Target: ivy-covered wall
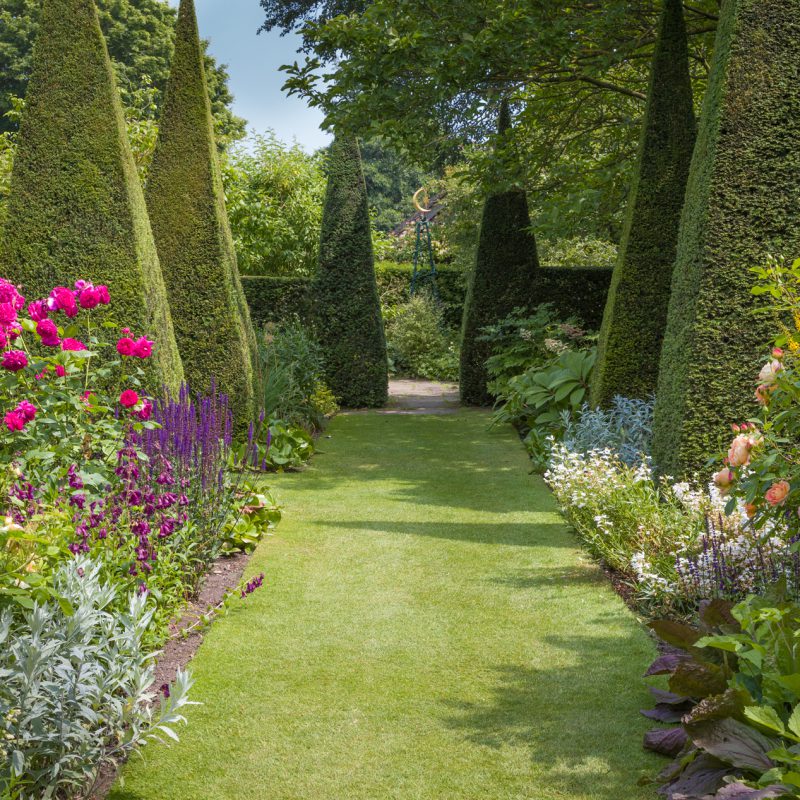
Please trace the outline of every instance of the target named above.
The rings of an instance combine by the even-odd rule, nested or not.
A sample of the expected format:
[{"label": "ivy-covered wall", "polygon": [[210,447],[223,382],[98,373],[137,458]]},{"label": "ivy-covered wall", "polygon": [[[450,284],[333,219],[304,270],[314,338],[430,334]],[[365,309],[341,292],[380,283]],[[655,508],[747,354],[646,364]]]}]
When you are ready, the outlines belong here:
[{"label": "ivy-covered wall", "polygon": [[703,470],[709,456],[720,452],[730,438],[730,424],[750,418],[755,413],[754,382],[775,326],[753,312],[757,305],[750,293],[754,278],[748,269],[763,262],[768,253],[793,259],[800,255],[800,53],[800,5],[794,0],[728,0],[722,7],[712,70],[690,175],[682,220],[657,392],[653,454],[660,472],[679,477]]},{"label": "ivy-covered wall", "polygon": [[72,285],[78,278],[109,286],[112,301],[107,313],[121,325],[129,326],[135,334],[150,334],[157,344],[149,362],[151,390],[177,389],[184,376],[162,274],[141,187],[129,145],[114,76],[93,0],[45,0],[13,169],[6,224],[0,247],[0,257],[10,278],[21,285],[28,300],[40,299],[56,285]]}]

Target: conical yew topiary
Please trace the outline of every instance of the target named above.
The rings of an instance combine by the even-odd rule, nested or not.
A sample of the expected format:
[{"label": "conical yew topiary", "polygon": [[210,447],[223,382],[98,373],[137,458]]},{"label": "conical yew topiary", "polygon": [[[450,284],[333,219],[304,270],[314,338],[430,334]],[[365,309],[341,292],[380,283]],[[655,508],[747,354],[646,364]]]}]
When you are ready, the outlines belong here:
[{"label": "conical yew topiary", "polygon": [[[523,189],[513,189],[488,196],[484,208],[475,268],[469,283],[462,326],[462,345],[460,361],[460,393],[462,402],[472,405],[490,405],[493,400],[487,389],[488,375],[485,362],[491,355],[490,344],[479,340],[482,328],[499,322],[516,308],[528,305],[534,290],[534,283],[539,265],[535,238],[530,229],[531,224],[526,194]],[[511,127],[511,118],[507,103],[503,103],[500,114],[499,131],[501,138],[507,136]]]},{"label": "conical yew topiary", "polygon": [[56,285],[71,286],[75,280],[84,279],[110,287],[112,317],[139,333],[151,335],[157,345],[149,362],[151,389],[178,389],[184,374],[176,342],[162,274],[140,184],[129,145],[115,81],[93,0],[45,0],[12,176],[7,219],[0,254],[11,279],[20,284],[30,300],[42,296]]},{"label": "conical yew topiary", "polygon": [[599,340],[597,365],[592,386],[592,402],[607,406],[616,395],[646,399],[655,392],[661,350],[666,322],[681,214],[696,135],[687,35],[681,0],[665,0],[651,73],[650,86],[638,161],[632,187],[619,259],[614,271]]},{"label": "conical yew topiary", "polygon": [[328,385],[345,407],[380,407],[386,402],[388,393],[388,365],[385,339],[376,281],[367,196],[358,143],[354,137],[337,136],[332,144],[328,161],[328,182],[323,215],[319,268],[315,283],[316,314],[320,341],[324,352]]},{"label": "conical yew topiary", "polygon": [[180,0],[174,56],[161,115],[158,140],[147,183],[146,198],[170,302],[177,339],[189,385],[196,391],[207,391],[214,380],[219,390],[229,396],[237,421],[241,424],[253,417],[256,402],[254,393],[256,342],[240,280],[227,215],[204,68],[204,59],[193,0]]},{"label": "conical yew topiary", "polygon": [[703,469],[709,457],[727,445],[731,424],[752,417],[755,411],[754,382],[775,326],[767,317],[754,315],[757,304],[750,293],[754,280],[749,268],[764,263],[768,254],[794,259],[800,255],[800,180],[800,50],[800,4],[795,0],[727,0],[722,7],[713,64],[689,179],[682,219],[657,391],[653,453],[661,473],[681,477]]}]

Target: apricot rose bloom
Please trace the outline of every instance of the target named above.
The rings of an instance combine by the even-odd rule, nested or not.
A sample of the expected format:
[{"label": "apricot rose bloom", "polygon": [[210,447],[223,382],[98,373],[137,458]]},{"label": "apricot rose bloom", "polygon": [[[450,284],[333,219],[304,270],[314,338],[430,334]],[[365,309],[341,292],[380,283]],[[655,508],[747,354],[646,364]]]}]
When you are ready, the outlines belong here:
[{"label": "apricot rose bloom", "polygon": [[759,441],[752,435],[743,433],[735,437],[729,449],[728,456],[728,462],[731,467],[738,467],[747,465],[750,461],[751,451]]},{"label": "apricot rose bloom", "polygon": [[765,494],[765,499],[771,506],[775,507],[783,504],[785,501],[791,489],[790,485],[787,481],[783,480],[775,483],[769,488]]},{"label": "apricot rose bloom", "polygon": [[778,374],[783,370],[783,366],[779,360],[775,359],[763,366],[759,374],[759,381],[763,384],[770,386],[776,382]]}]

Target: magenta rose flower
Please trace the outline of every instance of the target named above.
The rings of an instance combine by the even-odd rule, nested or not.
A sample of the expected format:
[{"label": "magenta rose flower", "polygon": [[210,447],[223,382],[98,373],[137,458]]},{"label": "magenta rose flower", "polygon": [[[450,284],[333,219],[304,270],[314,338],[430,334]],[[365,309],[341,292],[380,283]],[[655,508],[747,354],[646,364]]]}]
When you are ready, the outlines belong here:
[{"label": "magenta rose flower", "polygon": [[61,344],[62,351],[70,351],[75,352],[88,350],[85,344],[79,340],[71,338],[65,338]]},{"label": "magenta rose flower", "polygon": [[44,319],[37,322],[36,328],[37,334],[41,337],[42,345],[49,347],[58,347],[61,343],[56,325],[51,319]]},{"label": "magenta rose flower", "polygon": [[145,359],[151,357],[154,342],[149,340],[145,337],[140,337],[135,343],[134,356],[141,359]]},{"label": "magenta rose flower", "polygon": [[6,413],[4,417],[4,422],[8,430],[12,432],[24,430],[25,424],[25,419],[19,411],[14,410]]},{"label": "magenta rose flower", "polygon": [[98,290],[92,285],[90,284],[81,290],[79,296],[79,303],[82,308],[89,310],[97,307],[100,303],[100,296]]},{"label": "magenta rose flower", "polygon": [[29,303],[27,310],[29,316],[34,322],[38,322],[48,318],[48,310],[46,301],[39,300]]},{"label": "magenta rose flower", "polygon": [[151,419],[153,408],[151,401],[145,400],[141,408],[137,413],[138,418],[144,421]]},{"label": "magenta rose flower", "polygon": [[0,303],[0,325],[5,326],[11,325],[13,323],[17,320],[17,312],[11,303]]},{"label": "magenta rose flower", "polygon": [[58,363],[55,367],[55,371],[57,376],[63,378],[66,374],[66,370],[64,366]]},{"label": "magenta rose flower", "polygon": [[139,395],[133,390],[128,389],[122,392],[119,399],[121,405],[127,408],[131,408],[135,406],[139,403]]},{"label": "magenta rose flower", "polygon": [[123,356],[132,356],[134,353],[136,348],[136,344],[132,338],[128,337],[122,337],[118,342],[116,347],[119,354]]},{"label": "magenta rose flower", "polygon": [[109,291],[106,285],[100,285],[95,287],[98,294],[99,300],[101,304],[106,305],[110,304],[110,296]]},{"label": "magenta rose flower", "polygon": [[66,287],[56,287],[51,293],[48,303],[48,307],[52,310],[61,310],[69,317],[77,316],[78,310],[74,292]]},{"label": "magenta rose flower", "polygon": [[23,296],[19,292],[16,286],[4,279],[0,279],[0,303],[4,304],[7,303],[13,306],[15,310],[19,311],[23,308],[25,300]]},{"label": "magenta rose flower", "polygon": [[28,401],[21,401],[18,405],[16,410],[23,418],[26,423],[31,421],[36,417],[37,409],[33,404]]},{"label": "magenta rose flower", "polygon": [[2,368],[12,372],[16,372],[25,368],[28,364],[28,360],[26,355],[24,352],[17,350],[12,350],[4,353],[0,365]]}]

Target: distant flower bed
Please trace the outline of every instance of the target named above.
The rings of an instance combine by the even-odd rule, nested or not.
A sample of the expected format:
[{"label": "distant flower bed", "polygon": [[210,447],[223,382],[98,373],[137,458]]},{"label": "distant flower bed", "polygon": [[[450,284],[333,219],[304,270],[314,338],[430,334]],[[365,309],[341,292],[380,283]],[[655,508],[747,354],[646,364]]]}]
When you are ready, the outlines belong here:
[{"label": "distant flower bed", "polygon": [[[196,397],[186,388],[175,398],[151,395],[147,368],[156,344],[144,332],[115,327],[106,314],[99,323],[92,310],[112,305],[113,289],[79,280],[73,288],[55,287],[47,298],[26,303],[16,286],[0,278],[0,407],[3,421],[0,438],[0,668],[0,789],[2,797],[80,796],[105,762],[132,750],[181,721],[191,679],[181,672],[173,685],[162,687],[160,702],[150,694],[154,649],[167,638],[167,624],[221,554],[250,550],[281,515],[272,498],[249,482],[260,432],[255,425],[248,442],[236,444],[228,399],[215,391]],[[244,583],[231,594],[242,600],[262,585],[263,577]]]}]

